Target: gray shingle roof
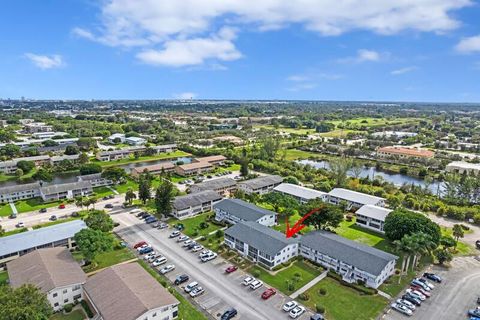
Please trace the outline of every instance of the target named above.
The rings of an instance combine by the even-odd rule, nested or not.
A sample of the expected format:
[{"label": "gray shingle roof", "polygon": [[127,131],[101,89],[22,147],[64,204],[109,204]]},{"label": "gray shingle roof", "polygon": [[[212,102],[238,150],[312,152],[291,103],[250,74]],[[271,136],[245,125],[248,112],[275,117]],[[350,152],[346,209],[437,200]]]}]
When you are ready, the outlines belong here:
[{"label": "gray shingle roof", "polygon": [[308,247],[321,253],[346,263],[354,266],[359,269],[367,272],[375,276],[378,276],[390,261],[398,259],[398,257],[388,253],[366,245],[347,239],[327,231],[314,231],[305,235],[300,238],[300,246]]},{"label": "gray shingle roof", "polygon": [[76,182],[60,184],[59,184],[42,187],[40,189],[41,193],[45,195],[60,193],[65,192],[71,190],[82,189],[87,188],[91,188],[91,183],[88,181],[80,181]]},{"label": "gray shingle roof", "polygon": [[22,191],[39,189],[40,187],[39,181],[34,183],[23,184],[8,186],[0,188],[0,194],[9,194],[14,192],[18,192]]},{"label": "gray shingle roof", "polygon": [[381,201],[386,199],[380,197],[374,196],[367,194],[346,189],[340,188],[336,188],[327,193],[331,196],[332,196],[349,201],[359,203],[364,205],[366,204],[370,204],[374,205]]},{"label": "gray shingle roof", "polygon": [[253,179],[240,182],[239,185],[242,185],[247,186],[253,190],[262,188],[275,184],[280,184],[283,180],[283,178],[277,175],[266,175],[268,176],[263,176]]},{"label": "gray shingle roof", "polygon": [[79,265],[74,259],[68,249],[63,247],[58,247],[54,248],[47,248],[35,250],[12,261],[7,264],[10,283],[13,287],[19,287],[24,284],[32,284],[40,288],[42,292],[46,293],[53,289],[76,284],[81,284],[85,283],[87,277]]},{"label": "gray shingle roof", "polygon": [[293,184],[287,183],[281,183],[281,184],[275,187],[274,190],[283,193],[309,200],[323,197],[327,194],[324,192],[309,188]]},{"label": "gray shingle roof", "polygon": [[190,194],[176,197],[173,202],[173,207],[177,210],[181,210],[196,206],[206,202],[213,201],[217,201],[223,198],[216,192],[211,190],[207,190],[198,193]]},{"label": "gray shingle roof", "polygon": [[74,236],[78,232],[86,227],[85,221],[75,220],[47,227],[3,237],[0,238],[0,256],[29,249],[50,243],[70,238]]},{"label": "gray shingle roof", "polygon": [[253,204],[247,202],[240,199],[225,199],[213,205],[215,210],[217,208],[239,218],[245,221],[256,221],[261,218],[267,215],[276,215],[276,213],[272,211],[265,209],[259,207]]},{"label": "gray shingle roof", "polygon": [[207,190],[215,190],[223,188],[228,188],[236,186],[236,182],[234,179],[228,178],[218,178],[220,179],[215,179],[196,184],[193,185],[189,188],[192,193]]},{"label": "gray shingle roof", "polygon": [[299,242],[296,240],[291,238],[287,239],[285,234],[255,222],[251,221],[244,222],[239,222],[225,231],[225,235],[228,235],[245,243],[271,256],[274,256],[287,246]]}]

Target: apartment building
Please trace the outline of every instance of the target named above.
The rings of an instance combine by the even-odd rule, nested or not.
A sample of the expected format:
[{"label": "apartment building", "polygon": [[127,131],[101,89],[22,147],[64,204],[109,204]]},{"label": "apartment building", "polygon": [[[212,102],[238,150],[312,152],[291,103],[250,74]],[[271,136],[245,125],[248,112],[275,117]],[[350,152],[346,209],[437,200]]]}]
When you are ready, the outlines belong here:
[{"label": "apartment building", "polygon": [[342,276],[343,280],[350,283],[364,283],[367,287],[377,288],[389,277],[393,275],[396,261],[399,257],[377,249],[339,236],[330,232],[324,231],[314,231],[300,237],[299,254],[305,258],[319,264],[328,269],[333,271]]},{"label": "apartment building", "polygon": [[182,176],[186,176],[197,175],[213,171],[215,169],[214,165],[208,162],[194,162],[187,164],[179,165],[175,167],[175,172],[180,175]]},{"label": "apartment building", "polygon": [[452,173],[465,174],[465,173],[469,175],[476,175],[476,176],[480,174],[480,164],[476,163],[471,163],[463,161],[456,161],[449,163],[446,167],[446,171]]},{"label": "apartment building", "polygon": [[55,247],[53,248],[44,248],[33,251],[7,263],[9,282],[12,287],[17,288],[25,284],[30,284],[35,286],[46,295],[48,300],[54,311],[59,311],[67,304],[71,304],[79,301],[83,299],[83,286],[88,278],[66,247]]},{"label": "apartment building", "polygon": [[83,196],[87,196],[93,193],[92,184],[88,181],[80,181],[76,182],[62,184],[58,184],[40,187],[40,195],[45,202],[54,201],[64,199],[72,199],[76,197]]},{"label": "apartment building", "polygon": [[260,177],[244,181],[238,183],[238,188],[243,191],[247,194],[255,193],[261,195],[273,191],[274,188],[283,182],[283,177],[276,175],[265,175]]},{"label": "apartment building", "polygon": [[355,212],[356,218],[356,224],[363,227],[382,233],[384,233],[384,228],[385,220],[388,215],[392,210],[377,206],[373,205],[364,205]]},{"label": "apartment building", "polygon": [[175,166],[172,162],[168,161],[157,164],[139,167],[136,167],[131,170],[131,175],[135,177],[139,177],[142,173],[147,172],[153,175],[156,175],[161,174],[165,172],[171,172],[175,171]]},{"label": "apartment building", "polygon": [[68,160],[74,163],[78,162],[78,160],[80,155],[78,154],[74,154],[76,155],[70,155],[52,156],[50,159],[50,163],[54,166],[59,164],[64,160]]},{"label": "apartment building", "polygon": [[386,147],[382,147],[377,149],[377,156],[382,157],[380,158],[389,157],[410,158],[425,159],[434,158],[435,152],[429,150],[417,148],[411,148],[395,146],[388,146]]},{"label": "apartment building", "polygon": [[221,155],[212,155],[214,156],[210,156],[198,158],[195,158],[191,161],[194,162],[206,162],[211,164],[215,166],[223,165],[224,163],[227,159],[225,156]]},{"label": "apartment building", "polygon": [[87,227],[84,221],[80,220],[71,221],[45,227],[8,236],[0,237],[0,269],[4,268],[7,263],[35,250],[43,248],[61,247],[65,247],[69,249],[75,247],[74,235],[81,230]]},{"label": "apartment building", "polygon": [[365,205],[373,205],[381,207],[384,207],[386,199],[381,197],[374,196],[363,193],[341,188],[335,188],[328,193],[328,202],[332,204],[338,205],[345,201],[346,205],[346,209],[349,210],[357,209]]},{"label": "apartment building", "polygon": [[68,155],[54,156],[50,157],[49,155],[41,155],[37,156],[29,157],[13,158],[15,159],[0,162],[0,172],[7,174],[14,174],[18,168],[17,165],[20,161],[26,161],[33,162],[37,168],[38,167],[48,164],[53,165],[58,165],[62,161],[66,159],[74,162],[78,161],[79,155]]},{"label": "apartment building", "polygon": [[222,196],[215,192],[211,190],[207,190],[201,192],[180,196],[175,197],[173,204],[173,208],[172,215],[179,219],[183,219],[191,217],[204,212],[212,211],[215,203],[222,200]]},{"label": "apartment building", "polygon": [[273,191],[288,195],[294,198],[302,204],[303,204],[313,199],[319,199],[323,201],[327,199],[328,195],[327,193],[313,189],[293,184],[287,183],[282,183],[277,186],[273,188]]},{"label": "apartment building", "polygon": [[147,140],[143,138],[139,137],[129,137],[125,138],[125,143],[126,143],[133,146],[142,146],[146,144]]},{"label": "apartment building", "polygon": [[234,224],[241,222],[252,221],[267,226],[274,226],[276,223],[276,218],[277,214],[275,212],[261,208],[255,205],[239,199],[225,199],[213,205],[213,210],[215,213],[215,220],[228,222],[230,224]]},{"label": "apartment building", "polygon": [[112,185],[113,181],[109,179],[103,178],[101,173],[97,173],[93,174],[78,176],[78,181],[85,181],[90,183],[93,189],[94,188],[99,187]]},{"label": "apartment building", "polygon": [[135,152],[142,153],[145,151],[145,147],[135,147],[131,148],[125,148],[120,150],[102,151],[97,153],[96,155],[96,159],[102,161],[114,161],[129,158],[130,156],[135,154]]},{"label": "apartment building", "polygon": [[20,200],[35,198],[40,196],[40,185],[39,181],[34,183],[23,184],[8,186],[0,188],[0,203],[14,202]]},{"label": "apartment building", "polygon": [[103,270],[88,278],[84,288],[85,300],[88,302],[95,314],[94,319],[99,320],[172,320],[178,318],[178,309],[179,301],[161,285],[143,268],[137,263],[127,263],[113,266]]},{"label": "apartment building", "polygon": [[297,240],[290,238],[287,239],[284,234],[268,227],[253,221],[240,221],[225,231],[224,242],[228,247],[237,251],[238,253],[252,261],[260,264],[266,268],[271,269],[297,256],[298,254],[298,244]]},{"label": "apartment building", "polygon": [[189,187],[189,191],[192,193],[208,190],[212,190],[224,196],[228,196],[234,193],[237,189],[237,183],[234,179],[228,178],[220,178],[216,179],[209,180],[201,183],[194,184]]},{"label": "apartment building", "polygon": [[29,133],[45,132],[49,132],[53,131],[53,126],[45,124],[46,123],[40,122],[35,122],[31,123],[28,123],[24,124],[24,130]]}]

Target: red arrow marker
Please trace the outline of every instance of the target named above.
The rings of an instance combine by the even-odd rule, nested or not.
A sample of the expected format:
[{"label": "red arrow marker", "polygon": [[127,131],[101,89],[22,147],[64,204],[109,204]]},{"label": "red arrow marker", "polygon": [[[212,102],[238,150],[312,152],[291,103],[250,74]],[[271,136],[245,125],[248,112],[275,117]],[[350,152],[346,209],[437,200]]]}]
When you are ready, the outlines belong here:
[{"label": "red arrow marker", "polygon": [[300,231],[305,227],[307,226],[302,223],[309,217],[309,216],[315,213],[320,211],[320,207],[312,210],[305,215],[294,224],[292,228],[290,228],[288,217],[286,217],[286,229],[285,234],[286,232],[286,238],[289,238],[293,236]]}]

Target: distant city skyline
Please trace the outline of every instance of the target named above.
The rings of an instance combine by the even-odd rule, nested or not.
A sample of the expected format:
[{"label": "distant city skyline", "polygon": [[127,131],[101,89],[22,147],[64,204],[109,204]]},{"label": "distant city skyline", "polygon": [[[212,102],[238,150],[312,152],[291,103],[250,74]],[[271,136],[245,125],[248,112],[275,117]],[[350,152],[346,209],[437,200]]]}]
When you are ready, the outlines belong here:
[{"label": "distant city skyline", "polygon": [[0,14],[0,38],[3,45],[0,51],[0,98],[27,99],[208,99],[359,101],[414,102],[480,102],[480,11],[478,2],[463,0],[421,0],[378,2],[373,0],[361,1],[334,1],[297,0],[287,1],[246,0],[240,1],[186,0],[130,1],[126,0],[57,2],[19,1],[4,3]]}]

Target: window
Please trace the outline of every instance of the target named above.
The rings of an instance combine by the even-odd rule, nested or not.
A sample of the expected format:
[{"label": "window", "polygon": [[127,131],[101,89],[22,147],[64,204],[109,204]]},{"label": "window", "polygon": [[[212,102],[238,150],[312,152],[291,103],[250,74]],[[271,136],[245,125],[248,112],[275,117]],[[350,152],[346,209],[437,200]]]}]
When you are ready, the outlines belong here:
[{"label": "window", "polygon": [[53,293],[53,297],[57,297],[59,295],[57,293]]},{"label": "window", "polygon": [[59,303],[57,301],[55,304],[54,302],[54,307],[58,307],[59,305]]},{"label": "window", "polygon": [[65,294],[69,291],[66,289],[62,291],[64,292],[63,293]]},{"label": "window", "polygon": [[64,303],[68,303],[69,301],[69,299],[64,299]]},{"label": "window", "polygon": [[73,291],[75,291],[81,289],[81,286],[79,285],[75,285],[72,290]]},{"label": "window", "polygon": [[156,311],[155,313],[152,314],[152,317],[156,317],[157,315]]}]

